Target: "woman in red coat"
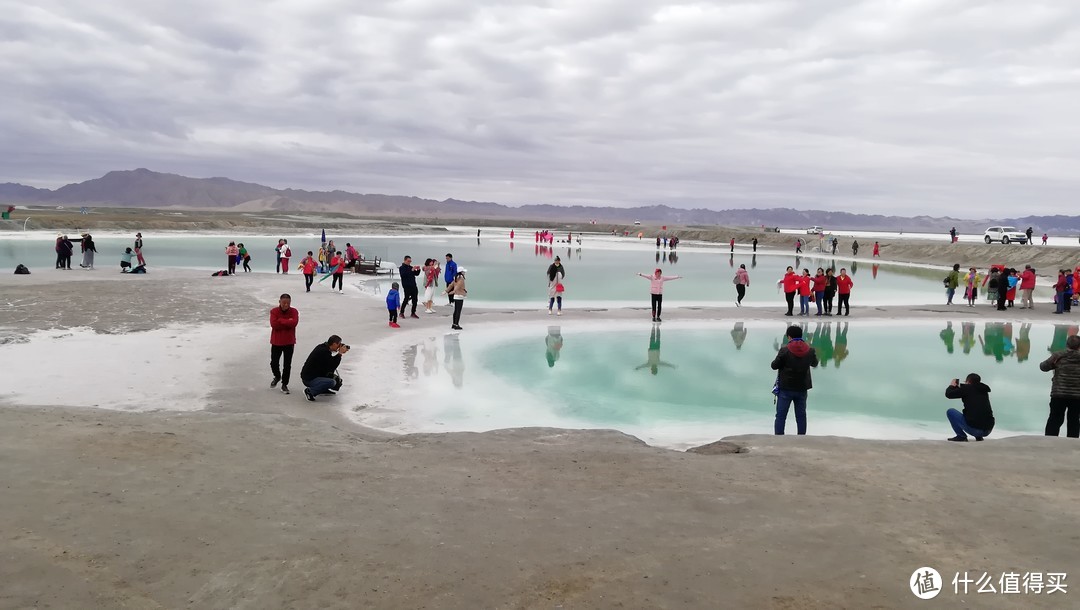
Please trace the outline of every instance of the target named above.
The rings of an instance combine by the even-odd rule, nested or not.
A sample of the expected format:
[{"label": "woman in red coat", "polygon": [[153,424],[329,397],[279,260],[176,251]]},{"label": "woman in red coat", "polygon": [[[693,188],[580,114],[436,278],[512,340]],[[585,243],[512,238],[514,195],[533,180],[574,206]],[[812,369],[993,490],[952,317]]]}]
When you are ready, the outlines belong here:
[{"label": "woman in red coat", "polygon": [[782,285],[788,307],[786,316],[793,316],[794,298],[798,290],[798,277],[794,272],[792,267],[788,265],[785,274],[779,283]]},{"label": "woman in red coat", "polygon": [[879,257],[880,255],[880,248],[879,243],[875,240],[873,247],[873,257]]},{"label": "woman in red coat", "polygon": [[798,278],[799,282],[800,306],[800,316],[809,316],[809,308],[810,296],[812,292],[813,280],[811,277],[808,269],[803,269],[803,274]]},{"label": "woman in red coat", "polygon": [[842,311],[845,316],[850,315],[850,306],[849,302],[851,290],[853,286],[853,281],[846,273],[846,269],[841,268],[839,274],[836,279],[839,299],[836,313],[839,317]]},{"label": "woman in red coat", "polygon": [[828,284],[828,279],[825,274],[824,269],[819,267],[812,281],[812,288],[814,295],[817,311],[816,316],[823,316],[823,303],[825,299],[825,291]]}]

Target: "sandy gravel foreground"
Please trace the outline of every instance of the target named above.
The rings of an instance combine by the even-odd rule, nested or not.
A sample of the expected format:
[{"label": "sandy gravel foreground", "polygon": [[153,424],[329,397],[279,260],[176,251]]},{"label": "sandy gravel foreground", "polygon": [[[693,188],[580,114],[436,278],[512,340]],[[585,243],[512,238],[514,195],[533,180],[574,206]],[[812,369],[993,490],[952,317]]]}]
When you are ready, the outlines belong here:
[{"label": "sandy gravel foreground", "polygon": [[[193,414],[173,415],[3,408],[0,435],[2,552],[0,606],[75,608],[445,608],[906,607],[916,602],[905,582],[914,569],[928,564],[943,572],[1063,571],[1078,574],[1077,536],[1068,520],[1080,500],[1075,481],[1080,445],[1063,439],[1019,438],[962,446],[923,442],[884,443],[830,438],[731,438],[750,452],[698,455],[650,448],[618,433],[531,429],[376,440],[324,423],[280,416]],[[953,595],[947,590],[936,605],[990,607],[1076,607],[1060,596]]]}]

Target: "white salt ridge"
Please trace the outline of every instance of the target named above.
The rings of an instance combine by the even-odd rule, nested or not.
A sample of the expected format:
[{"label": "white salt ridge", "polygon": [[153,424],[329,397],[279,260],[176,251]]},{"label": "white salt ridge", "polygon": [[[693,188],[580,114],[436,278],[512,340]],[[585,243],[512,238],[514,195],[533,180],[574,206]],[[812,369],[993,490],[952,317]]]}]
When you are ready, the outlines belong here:
[{"label": "white salt ridge", "polygon": [[0,360],[7,382],[0,396],[0,401],[21,406],[68,406],[130,411],[152,411],[156,410],[197,411],[206,407],[206,399],[213,386],[208,380],[215,378],[222,368],[218,358],[225,346],[235,344],[252,330],[238,326],[209,325],[192,328],[169,327],[150,331],[125,334],[98,334],[89,328],[35,331],[26,343],[0,344]]}]

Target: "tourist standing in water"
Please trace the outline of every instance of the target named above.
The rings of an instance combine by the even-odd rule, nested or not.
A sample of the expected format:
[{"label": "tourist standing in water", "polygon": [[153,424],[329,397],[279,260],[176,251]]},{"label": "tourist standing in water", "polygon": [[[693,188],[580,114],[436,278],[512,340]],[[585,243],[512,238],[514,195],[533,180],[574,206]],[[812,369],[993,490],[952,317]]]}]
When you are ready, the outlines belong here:
[{"label": "tourist standing in water", "polygon": [[225,250],[225,254],[227,255],[227,266],[228,274],[231,275],[235,274],[236,260],[239,250],[234,241],[230,241]]},{"label": "tourist standing in water", "polygon": [[1040,364],[1040,370],[1046,372],[1053,371],[1050,404],[1050,412],[1045,429],[1045,436],[1058,436],[1062,423],[1066,422],[1066,435],[1070,438],[1080,438],[1080,336],[1072,335],[1066,341],[1066,349],[1053,354],[1046,360]]},{"label": "tourist standing in water", "polygon": [[853,285],[851,277],[846,274],[846,269],[841,268],[836,279],[839,298],[836,314],[838,316],[842,315],[846,316],[850,315],[850,296]]},{"label": "tourist standing in water", "polygon": [[746,289],[750,284],[750,279],[745,264],[740,264],[733,280],[737,294],[736,306],[741,308],[741,302],[744,298],[746,293]]},{"label": "tourist standing in water", "polygon": [[467,295],[467,290],[465,284],[465,269],[459,269],[456,274],[453,281],[447,286],[446,291],[454,303],[454,308],[452,324],[452,329],[457,330],[462,330],[460,323],[460,319],[464,301]]},{"label": "tourist standing in water", "polygon": [[681,279],[681,276],[663,276],[661,268],[657,268],[652,276],[640,273],[637,276],[650,280],[650,287],[652,318],[652,322],[662,322],[661,315],[662,314],[663,286],[665,282],[674,280]]},{"label": "tourist standing in water", "polygon": [[306,292],[310,292],[313,284],[315,272],[318,266],[312,251],[308,251],[306,257],[301,262],[301,269],[305,279]]},{"label": "tourist standing in water", "polygon": [[785,435],[786,417],[793,402],[798,435],[805,435],[807,430],[806,407],[808,389],[812,389],[811,368],[819,366],[816,350],[803,340],[803,331],[801,327],[792,325],[788,327],[786,335],[788,343],[780,349],[771,364],[771,369],[777,371],[776,390],[777,399],[774,431],[775,435]]},{"label": "tourist standing in water", "polygon": [[141,232],[137,232],[134,244],[134,251],[136,255],[137,259],[139,265],[143,266],[147,265],[145,260],[142,252],[143,248],[143,240]]},{"label": "tourist standing in water", "polygon": [[945,389],[945,396],[949,399],[961,399],[963,403],[963,412],[951,408],[947,410],[947,417],[953,429],[955,436],[946,440],[958,442],[968,442],[967,435],[974,436],[976,441],[981,441],[990,434],[995,424],[993,413],[989,398],[990,387],[981,382],[981,378],[978,374],[970,373],[962,385],[958,379],[953,379],[950,385]]},{"label": "tourist standing in water", "polygon": [[[296,341],[295,330],[299,320],[298,311],[291,307],[291,296],[286,293],[280,296],[279,305],[270,311],[270,323],[272,331],[270,339],[271,349],[271,369],[273,376],[270,387],[274,388],[281,381],[281,391],[285,394],[289,394],[288,384],[290,380],[292,359]],[[283,367],[279,369],[279,361],[283,358]]]},{"label": "tourist standing in water", "polygon": [[798,290],[798,277],[794,272],[793,267],[788,266],[784,276],[780,281],[784,292],[787,305],[787,311],[785,315],[789,317],[793,316],[794,302],[795,297]]},{"label": "tourist standing in water", "polygon": [[547,270],[549,304],[547,313],[551,316],[553,307],[557,303],[557,315],[561,316],[564,288],[563,281],[565,274],[565,270],[561,264],[561,258],[557,256]]}]

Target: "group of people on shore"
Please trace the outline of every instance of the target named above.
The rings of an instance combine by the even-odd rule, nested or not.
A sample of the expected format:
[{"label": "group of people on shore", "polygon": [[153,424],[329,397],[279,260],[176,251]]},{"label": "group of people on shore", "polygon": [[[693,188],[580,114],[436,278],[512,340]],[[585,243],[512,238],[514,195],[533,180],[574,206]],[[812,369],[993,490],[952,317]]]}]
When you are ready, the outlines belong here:
[{"label": "group of people on shore", "polygon": [[[810,303],[816,303],[816,316],[833,316],[834,300],[838,297],[836,315],[850,316],[850,296],[854,283],[845,268],[841,268],[838,274],[834,274],[833,269],[818,267],[815,275],[811,276],[809,269],[804,268],[801,275],[797,274],[792,266],[788,266],[784,275],[777,283],[784,291],[788,311],[784,315],[790,317],[794,315],[795,296],[799,296],[800,307],[799,316],[810,316]],[[735,276],[736,289],[740,287],[740,273]],[[737,304],[741,301],[744,291],[739,289]],[[745,273],[745,266],[741,266],[740,271]],[[746,277],[746,286],[750,282]]]},{"label": "group of people on shore", "polygon": [[[79,239],[71,240],[67,234],[57,233],[54,247],[56,255],[55,268],[59,270],[71,270],[75,244],[79,243],[82,258],[79,266],[84,269],[91,270],[95,269],[95,256],[98,251],[96,243],[90,233],[81,233]],[[124,252],[120,256],[120,268],[122,273],[132,272],[137,273],[145,273],[146,262],[143,255],[143,239],[141,233],[136,233],[132,247],[126,247]]]},{"label": "group of people on shore", "polygon": [[[1025,265],[1023,271],[994,264],[986,274],[982,274],[974,267],[970,267],[966,273],[961,272],[959,264],[954,264],[953,269],[944,280],[946,292],[946,304],[951,305],[958,288],[964,287],[964,298],[969,307],[974,307],[981,287],[984,291],[985,298],[1001,312],[1013,307],[1018,293],[1021,301],[1020,309],[1034,309],[1033,292],[1036,286],[1036,270],[1029,264]],[[1077,290],[1080,285],[1080,265],[1072,270],[1060,269],[1054,284],[1055,295],[1054,300],[1055,309],[1054,314],[1070,313],[1073,302],[1078,297]]]},{"label": "group of people on shore", "polygon": [[460,268],[450,252],[445,254],[445,270],[437,258],[427,258],[422,266],[413,265],[412,256],[406,255],[398,270],[400,282],[393,282],[386,298],[386,304],[389,316],[389,327],[399,328],[399,317],[404,318],[407,309],[411,306],[409,318],[418,319],[419,288],[416,279],[423,275],[425,313],[432,314],[437,313],[434,309],[435,292],[439,285],[440,275],[445,284],[442,294],[447,296],[448,304],[454,308],[451,329],[462,330],[460,320],[467,291],[465,284],[466,269]]}]

